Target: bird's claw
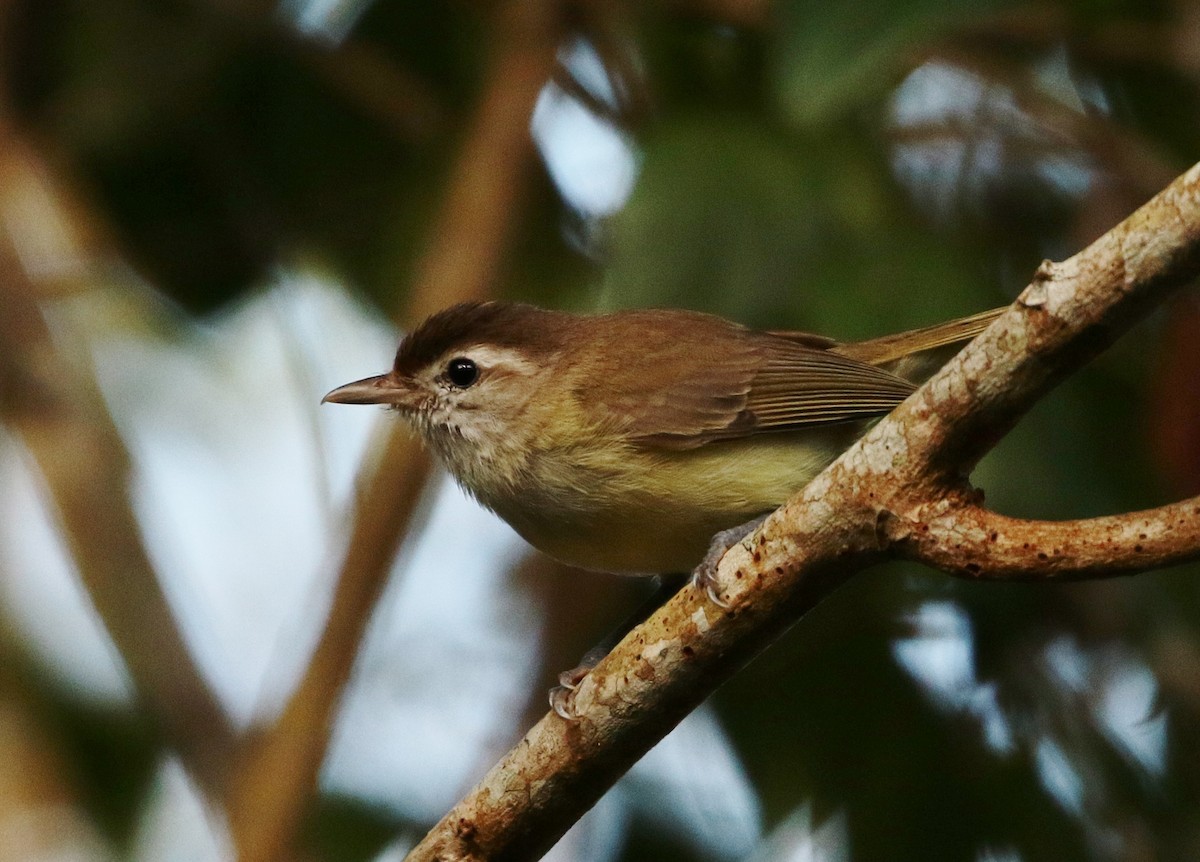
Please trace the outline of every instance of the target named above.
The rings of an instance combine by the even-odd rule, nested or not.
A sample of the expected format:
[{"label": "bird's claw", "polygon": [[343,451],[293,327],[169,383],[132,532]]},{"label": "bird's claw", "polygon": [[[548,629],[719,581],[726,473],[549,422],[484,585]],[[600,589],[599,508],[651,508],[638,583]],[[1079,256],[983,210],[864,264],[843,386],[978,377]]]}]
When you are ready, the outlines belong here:
[{"label": "bird's claw", "polygon": [[559,686],[570,691],[574,691],[582,680],[591,669],[591,665],[583,665],[561,672],[558,676],[558,682]]},{"label": "bird's claw", "polygon": [[594,661],[589,662],[585,656],[585,662],[578,666],[561,672],[558,676],[558,685],[549,690],[549,703],[552,710],[563,719],[570,722],[578,720],[579,716],[574,707],[574,693],[580,683],[594,665]]},{"label": "bird's claw", "polygon": [[718,564],[727,551],[736,544],[744,540],[765,521],[766,515],[733,528],[721,531],[714,535],[704,559],[694,571],[692,577],[692,585],[698,589],[703,589],[707,598],[714,604],[723,609],[727,609],[732,605],[721,598],[717,574]]},{"label": "bird's claw", "polygon": [[570,722],[577,721],[579,717],[574,708],[574,689],[559,684],[549,690],[549,704],[553,712],[565,721]]},{"label": "bird's claw", "polygon": [[[692,586],[697,589],[702,589],[710,602],[723,609],[729,608],[730,604],[722,599],[720,595],[719,585],[716,578],[716,563],[710,565],[707,559],[694,572],[692,578]],[[720,552],[723,556],[724,550]]]}]

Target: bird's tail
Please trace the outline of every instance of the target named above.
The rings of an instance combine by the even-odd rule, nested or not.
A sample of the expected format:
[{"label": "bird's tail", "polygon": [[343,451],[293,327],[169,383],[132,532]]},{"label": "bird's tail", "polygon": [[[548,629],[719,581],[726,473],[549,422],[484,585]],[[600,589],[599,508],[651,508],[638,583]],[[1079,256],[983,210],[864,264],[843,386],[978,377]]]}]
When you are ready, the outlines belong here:
[{"label": "bird's tail", "polygon": [[995,319],[1008,310],[1006,306],[940,324],[859,342],[840,344],[830,348],[838,353],[877,366],[884,366],[913,355],[952,345],[959,345],[972,339],[989,326]]}]

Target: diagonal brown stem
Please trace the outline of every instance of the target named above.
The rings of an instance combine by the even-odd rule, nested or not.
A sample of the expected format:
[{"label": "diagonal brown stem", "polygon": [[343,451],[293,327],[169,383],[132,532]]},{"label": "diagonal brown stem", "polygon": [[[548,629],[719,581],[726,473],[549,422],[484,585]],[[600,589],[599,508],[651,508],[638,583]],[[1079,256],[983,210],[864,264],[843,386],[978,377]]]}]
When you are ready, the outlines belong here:
[{"label": "diagonal brown stem", "polygon": [[35,297],[36,293],[5,235],[0,232],[0,416],[17,433],[37,465],[52,508],[90,598],[123,659],[146,712],[201,786],[214,795],[223,789],[235,748],[235,735],[230,722],[187,649],[143,543],[130,496],[131,466],[129,456],[85,368],[73,367],[51,339]]},{"label": "diagonal brown stem", "polygon": [[[380,463],[357,501],[355,521],[326,625],[308,668],[275,725],[254,740],[240,766],[226,807],[241,862],[271,862],[282,857],[297,831],[327,749],[333,716],[372,612],[431,469],[428,455],[409,435],[392,427]],[[432,238],[419,264],[403,318],[413,322],[449,303],[489,294],[497,278],[535,153],[528,129],[536,97],[552,73],[562,26],[559,0],[513,1],[498,9],[497,54],[488,85],[458,157]]]}]

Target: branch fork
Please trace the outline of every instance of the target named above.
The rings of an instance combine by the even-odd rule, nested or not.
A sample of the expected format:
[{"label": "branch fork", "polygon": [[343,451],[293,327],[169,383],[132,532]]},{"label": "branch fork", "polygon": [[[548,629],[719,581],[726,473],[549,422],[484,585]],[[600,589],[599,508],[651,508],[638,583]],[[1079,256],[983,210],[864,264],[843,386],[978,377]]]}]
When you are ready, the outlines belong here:
[{"label": "branch fork", "polygon": [[1043,263],[1011,309],[744,541],[731,547],[717,567],[714,587],[727,609],[708,601],[704,590],[684,589],[626,637],[580,683],[572,695],[576,721],[546,715],[408,855],[411,862],[534,859],[550,847],[624,771],[722,683],[833,590],[865,567],[889,557],[915,559],[958,577],[999,580],[1060,580],[1104,577],[1200,559],[1200,497],[1138,513],[1066,522],[1023,521],[988,511],[966,478],[977,462],[1041,396],[1107,346],[1159,302],[1200,273],[1200,170],[1198,164],[1113,230],[1067,261]]}]

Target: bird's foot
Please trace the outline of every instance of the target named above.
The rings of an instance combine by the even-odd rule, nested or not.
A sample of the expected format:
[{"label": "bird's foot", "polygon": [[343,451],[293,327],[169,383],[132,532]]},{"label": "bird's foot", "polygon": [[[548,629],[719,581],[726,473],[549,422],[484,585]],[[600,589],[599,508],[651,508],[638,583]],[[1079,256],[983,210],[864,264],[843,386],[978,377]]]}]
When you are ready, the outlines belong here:
[{"label": "bird's foot", "polygon": [[642,622],[683,586],[688,576],[684,573],[656,576],[656,587],[651,595],[627,618],[602,641],[587,652],[577,666],[558,674],[558,685],[549,690],[549,703],[554,712],[567,721],[577,720],[579,716],[574,707],[574,692],[583,679],[612,649],[625,635]]},{"label": "bird's foot", "polygon": [[552,710],[564,720],[570,722],[577,720],[579,716],[574,707],[574,693],[579,684],[598,662],[599,657],[593,658],[589,652],[578,666],[561,672],[558,677],[558,684],[549,690],[549,703]]},{"label": "bird's foot", "polygon": [[728,608],[729,604],[721,598],[716,578],[718,564],[727,551],[736,544],[744,540],[762,525],[768,515],[764,515],[735,527],[718,532],[713,537],[705,557],[692,573],[692,585],[697,589],[702,589],[710,601],[722,608]]}]

